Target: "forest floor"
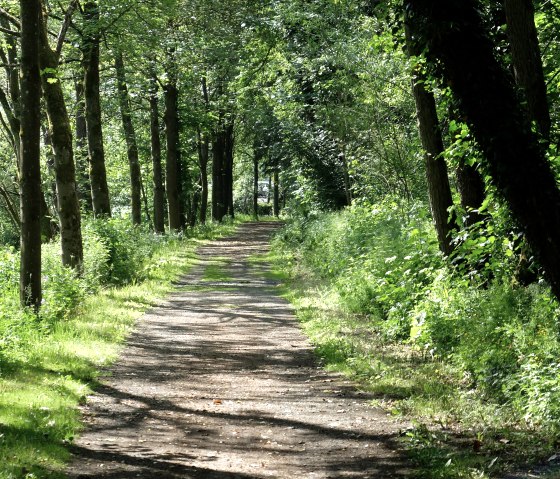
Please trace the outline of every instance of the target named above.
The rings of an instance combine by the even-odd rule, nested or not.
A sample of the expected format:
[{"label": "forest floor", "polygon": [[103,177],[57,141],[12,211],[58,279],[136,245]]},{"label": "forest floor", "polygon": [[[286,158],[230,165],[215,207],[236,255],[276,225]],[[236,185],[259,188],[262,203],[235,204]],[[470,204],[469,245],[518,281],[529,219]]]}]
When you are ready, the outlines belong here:
[{"label": "forest floor", "polygon": [[263,256],[267,252],[270,237],[279,223],[249,223],[242,225],[235,236],[208,243],[198,251],[199,263],[178,285],[177,291],[141,319],[114,366],[105,373],[96,392],[83,408],[85,430],[73,446],[74,459],[67,470],[70,478],[202,478],[207,479],[248,478],[397,478],[410,476],[409,464],[398,442],[401,431],[407,426],[370,405],[371,397],[337,374],[324,371],[314,356],[313,349],[301,331],[289,303],[281,297]]}]

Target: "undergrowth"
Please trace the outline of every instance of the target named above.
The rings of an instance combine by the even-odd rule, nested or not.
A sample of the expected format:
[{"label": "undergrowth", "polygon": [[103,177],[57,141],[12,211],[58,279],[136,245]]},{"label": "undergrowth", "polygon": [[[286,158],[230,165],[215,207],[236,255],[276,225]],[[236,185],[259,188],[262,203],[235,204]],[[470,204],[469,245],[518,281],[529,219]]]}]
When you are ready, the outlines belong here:
[{"label": "undergrowth", "polygon": [[44,298],[40,315],[36,316],[20,308],[17,287],[19,259],[14,249],[0,250],[0,479],[62,478],[64,466],[69,457],[68,446],[81,429],[78,406],[94,388],[100,369],[115,359],[121,345],[142,313],[172,289],[174,281],[196,262],[195,250],[201,241],[233,232],[234,224],[204,226],[191,230],[185,235],[156,235],[142,228],[133,228],[124,220],[88,221],[84,227],[85,255],[84,275],[80,276],[60,265],[59,245],[55,243],[43,246],[43,274]]},{"label": "undergrowth", "polygon": [[538,283],[523,288],[510,279],[515,268],[514,237],[498,219],[491,218],[485,226],[461,233],[451,267],[440,254],[427,210],[421,206],[388,201],[376,205],[361,204],[337,213],[301,215],[292,219],[273,244],[273,258],[277,271],[289,278],[290,298],[296,305],[300,320],[327,366],[350,375],[376,395],[377,403],[393,413],[407,417],[414,425],[402,435],[418,468],[420,478],[481,478],[498,476],[507,470],[551,457],[560,444],[560,352],[559,307],[546,284]]}]

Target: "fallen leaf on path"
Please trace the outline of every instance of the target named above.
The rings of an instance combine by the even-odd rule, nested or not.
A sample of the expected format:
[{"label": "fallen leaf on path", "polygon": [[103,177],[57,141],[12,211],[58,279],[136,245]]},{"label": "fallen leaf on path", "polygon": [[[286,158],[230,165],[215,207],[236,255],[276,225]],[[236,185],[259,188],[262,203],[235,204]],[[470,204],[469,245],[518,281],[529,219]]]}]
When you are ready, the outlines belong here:
[{"label": "fallen leaf on path", "polygon": [[215,405],[222,405],[223,403],[224,402],[220,399],[214,399],[213,402]]}]

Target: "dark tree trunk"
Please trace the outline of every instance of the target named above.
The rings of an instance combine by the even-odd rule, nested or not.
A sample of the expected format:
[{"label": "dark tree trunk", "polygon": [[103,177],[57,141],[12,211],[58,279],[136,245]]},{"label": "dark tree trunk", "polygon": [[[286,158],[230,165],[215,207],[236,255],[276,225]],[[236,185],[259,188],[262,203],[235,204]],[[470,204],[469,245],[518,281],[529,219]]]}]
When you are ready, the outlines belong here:
[{"label": "dark tree trunk", "polygon": [[48,114],[50,134],[49,136],[54,154],[54,167],[56,182],[56,202],[59,221],[62,253],[62,264],[80,271],[83,261],[83,252],[81,228],[81,218],[78,197],[77,198],[73,146],[73,139],[70,122],[60,81],[55,74],[60,63],[56,53],[51,48],[48,41],[46,18],[42,18],[40,28],[40,67],[45,72],[42,76],[42,85]]},{"label": "dark tree trunk", "polygon": [[206,220],[208,204],[208,171],[209,149],[209,140],[199,132],[198,137],[199,166],[200,172],[200,203],[199,220],[201,224],[205,224]]},{"label": "dark tree trunk", "polygon": [[76,141],[75,154],[76,172],[77,190],[78,198],[85,211],[93,211],[93,207],[91,193],[91,184],[88,169],[88,153],[87,128],[85,116],[84,84],[82,79],[75,81],[76,106],[75,129],[75,135]]},{"label": "dark tree trunk", "polygon": [[457,187],[461,198],[461,204],[466,213],[465,226],[469,227],[485,219],[485,215],[480,214],[478,211],[484,202],[485,196],[485,186],[482,177],[474,165],[470,165],[461,157],[460,163],[456,170]]},{"label": "dark tree trunk", "polygon": [[234,209],[233,186],[233,174],[234,152],[234,126],[232,122],[226,127],[225,136],[225,143],[226,149],[225,153],[224,184],[224,192],[226,204],[226,213],[232,218],[234,218]]},{"label": "dark tree trunk", "polygon": [[156,233],[165,233],[165,190],[163,180],[162,160],[159,111],[157,78],[156,80],[155,74],[152,73],[150,81],[150,90],[149,94],[150,108],[151,155],[153,171],[153,182],[154,186],[153,199],[154,223],[154,229]]},{"label": "dark tree trunk", "polygon": [[273,210],[274,216],[279,217],[280,212],[279,183],[279,168],[275,167],[273,175],[274,192],[273,201]]},{"label": "dark tree trunk", "polygon": [[99,15],[99,8],[96,1],[87,1],[83,6],[84,16],[83,65],[85,73],[84,80],[84,89],[90,170],[90,175],[93,209],[95,217],[111,217],[110,198],[107,182],[103,138],[100,98],[100,76],[99,72],[100,50]]},{"label": "dark tree trunk", "polygon": [[539,132],[545,139],[549,139],[551,123],[547,99],[547,94],[537,33],[535,25],[533,0],[504,0],[508,35],[516,81],[522,90],[527,103],[527,108],[530,119],[536,122]]},{"label": "dark tree trunk", "polygon": [[450,2],[446,0],[406,0],[405,6],[415,24],[421,26],[419,44],[426,47],[429,63],[439,65],[440,73],[451,87],[459,102],[460,107],[485,155],[489,172],[499,191],[507,201],[513,214],[526,234],[527,240],[537,256],[555,295],[560,299],[560,192],[557,187],[555,177],[538,143],[538,139],[531,132],[529,122],[518,102],[512,78],[495,57],[494,46],[485,27],[475,1]]},{"label": "dark tree trunk", "polygon": [[135,130],[132,120],[130,100],[126,80],[126,75],[124,62],[122,52],[118,49],[115,55],[115,64],[119,95],[119,100],[122,120],[127,146],[127,154],[129,165],[131,188],[131,209],[132,223],[136,225],[140,225],[142,220],[141,207],[141,192],[142,188],[141,179],[141,174],[138,149]]},{"label": "dark tree trunk", "polygon": [[225,154],[226,146],[224,131],[218,131],[212,145],[212,219],[220,222],[227,213],[227,202],[224,189],[225,167]]},{"label": "dark tree trunk", "polygon": [[182,180],[178,177],[179,165],[179,132],[178,109],[178,91],[174,83],[167,83],[164,91],[166,108],[165,113],[165,119],[167,146],[166,177],[166,188],[168,207],[169,228],[174,231],[179,231],[181,228],[181,210],[179,194],[179,182]]},{"label": "dark tree trunk", "polygon": [[21,89],[21,145],[20,178],[21,237],[20,290],[21,304],[39,310],[42,298],[41,277],[41,239],[40,208],[36,203],[41,194],[40,157],[40,126],[41,110],[40,106],[41,84],[39,61],[39,33],[41,9],[41,2],[37,0],[20,0],[21,22],[21,65],[20,69]]},{"label": "dark tree trunk", "polygon": [[[429,201],[433,220],[435,225],[440,250],[447,256],[453,251],[450,234],[454,226],[449,222],[449,210],[453,204],[446,163],[443,154],[444,149],[441,131],[437,115],[435,100],[433,94],[424,87],[424,77],[420,65],[416,65],[412,85],[416,108],[420,138],[424,152]],[[412,25],[409,21],[405,28],[408,52],[412,56],[418,56],[421,50],[416,49],[411,39],[413,34]]]},{"label": "dark tree trunk", "polygon": [[258,149],[258,146],[255,145],[253,155],[253,217],[258,221],[258,204],[259,182],[259,165],[262,154]]}]

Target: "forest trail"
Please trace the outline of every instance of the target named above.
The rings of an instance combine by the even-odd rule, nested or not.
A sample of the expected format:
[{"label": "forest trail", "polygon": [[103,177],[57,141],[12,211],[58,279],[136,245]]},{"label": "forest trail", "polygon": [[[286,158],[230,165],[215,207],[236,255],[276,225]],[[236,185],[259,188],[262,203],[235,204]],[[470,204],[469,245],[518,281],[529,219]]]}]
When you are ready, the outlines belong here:
[{"label": "forest trail", "polygon": [[73,447],[75,457],[68,470],[69,478],[198,478],[202,479],[265,478],[323,479],[332,478],[395,478],[408,476],[406,460],[397,449],[398,425],[382,411],[370,407],[368,395],[358,391],[341,376],[323,371],[313,354],[312,348],[300,330],[290,305],[277,294],[276,282],[268,279],[267,265],[254,257],[267,251],[270,236],[279,225],[274,223],[251,223],[242,225],[235,236],[211,242],[199,249],[200,264],[180,282],[178,291],[142,318],[117,362],[84,408],[86,429]]}]

